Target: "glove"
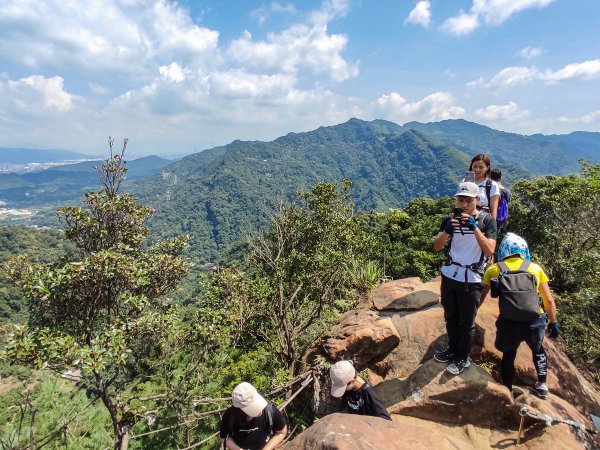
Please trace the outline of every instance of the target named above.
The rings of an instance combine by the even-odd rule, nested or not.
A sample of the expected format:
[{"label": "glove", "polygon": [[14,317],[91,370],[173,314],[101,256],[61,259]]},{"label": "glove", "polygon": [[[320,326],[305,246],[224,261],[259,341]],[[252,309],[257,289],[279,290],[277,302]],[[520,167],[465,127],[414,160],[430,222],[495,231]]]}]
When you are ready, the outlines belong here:
[{"label": "glove", "polygon": [[470,216],[466,222],[465,225],[469,230],[474,231],[477,227],[477,222],[473,216]]},{"label": "glove", "polygon": [[455,229],[452,225],[451,219],[448,218],[445,225],[444,232],[452,236],[455,230]]},{"label": "glove", "polygon": [[552,322],[548,324],[547,328],[548,332],[548,336],[552,339],[555,339],[560,335],[558,323],[556,322]]}]

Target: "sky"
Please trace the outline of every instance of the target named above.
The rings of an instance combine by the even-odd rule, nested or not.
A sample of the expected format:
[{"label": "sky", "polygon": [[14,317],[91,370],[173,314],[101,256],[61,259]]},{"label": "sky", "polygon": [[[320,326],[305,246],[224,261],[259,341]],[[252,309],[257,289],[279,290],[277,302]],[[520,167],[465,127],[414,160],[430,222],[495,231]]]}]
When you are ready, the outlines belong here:
[{"label": "sky", "polygon": [[216,0],[0,0],[0,147],[55,148],[98,154],[106,151],[108,135],[118,140],[129,138],[129,155],[182,156],[236,140],[271,140],[291,132],[301,132],[344,122],[353,117],[365,120],[384,119],[400,124],[412,121],[428,122],[461,118],[501,130],[526,134],[562,134],[577,130],[600,131],[600,0],[306,0],[300,1]]}]

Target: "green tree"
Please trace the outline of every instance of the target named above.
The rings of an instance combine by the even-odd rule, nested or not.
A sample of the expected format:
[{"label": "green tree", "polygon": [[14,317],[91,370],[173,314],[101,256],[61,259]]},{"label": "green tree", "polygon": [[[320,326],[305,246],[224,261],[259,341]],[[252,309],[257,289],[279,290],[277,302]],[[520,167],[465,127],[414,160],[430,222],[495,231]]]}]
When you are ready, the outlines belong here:
[{"label": "green tree", "polygon": [[13,259],[9,266],[9,274],[23,290],[29,301],[29,323],[25,326],[17,326],[3,356],[12,362],[61,371],[77,368],[107,409],[112,422],[115,449],[127,447],[129,429],[143,417],[136,388],[142,374],[153,369],[142,364],[154,354],[154,367],[159,367],[158,356],[169,351],[178,335],[201,342],[210,335],[200,330],[183,330],[176,313],[166,296],[190,270],[190,264],[181,256],[187,244],[187,236],[181,236],[146,246],[148,230],[143,224],[153,210],[137,203],[134,197],[118,191],[126,173],[124,157],[127,139],[121,151],[113,154],[113,140],[109,138],[110,156],[98,170],[102,190],[85,194],[84,207],[61,208],[58,213],[68,239],[78,250],[77,259],[49,264],[30,263],[25,259]]},{"label": "green tree", "polygon": [[541,263],[551,279],[553,289],[559,292],[573,292],[587,286],[597,288],[599,279],[598,267],[600,263],[600,188],[600,164],[594,165],[583,161],[582,173],[563,176],[548,176],[530,180],[522,180],[516,183],[513,188],[515,201],[511,202],[509,226],[508,231],[513,231],[526,239],[536,260]]},{"label": "green tree", "polygon": [[252,282],[262,292],[256,305],[255,313],[264,320],[256,320],[265,336],[275,335],[274,352],[293,376],[297,372],[299,355],[314,335],[314,328],[323,317],[335,310],[351,284],[347,268],[351,259],[360,259],[367,244],[360,228],[353,219],[353,207],[350,201],[350,188],[352,183],[344,179],[339,186],[335,183],[318,183],[309,192],[300,192],[299,199],[286,206],[281,205],[271,219],[271,224],[267,231],[259,234],[251,242],[252,271],[256,274]]}]

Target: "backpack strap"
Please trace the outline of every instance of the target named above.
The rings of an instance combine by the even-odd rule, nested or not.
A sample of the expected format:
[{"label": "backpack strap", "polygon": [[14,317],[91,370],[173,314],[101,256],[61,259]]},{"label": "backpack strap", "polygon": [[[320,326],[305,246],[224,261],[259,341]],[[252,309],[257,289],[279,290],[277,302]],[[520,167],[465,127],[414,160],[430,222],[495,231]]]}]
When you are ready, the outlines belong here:
[{"label": "backpack strap", "polygon": [[526,260],[523,260],[519,268],[519,270],[524,271],[528,271],[529,265],[530,267],[530,262]]},{"label": "backpack strap", "polygon": [[266,409],[267,414],[267,418],[269,429],[269,433],[271,437],[274,434],[273,425],[273,411],[274,405],[270,402],[269,402]]},{"label": "backpack strap", "polygon": [[490,179],[488,178],[487,178],[485,186],[485,188],[488,204],[488,208],[491,208],[491,191],[492,183]]},{"label": "backpack strap", "polygon": [[500,273],[508,272],[510,270],[507,265],[504,261],[498,261],[498,263],[497,264],[500,270]]}]

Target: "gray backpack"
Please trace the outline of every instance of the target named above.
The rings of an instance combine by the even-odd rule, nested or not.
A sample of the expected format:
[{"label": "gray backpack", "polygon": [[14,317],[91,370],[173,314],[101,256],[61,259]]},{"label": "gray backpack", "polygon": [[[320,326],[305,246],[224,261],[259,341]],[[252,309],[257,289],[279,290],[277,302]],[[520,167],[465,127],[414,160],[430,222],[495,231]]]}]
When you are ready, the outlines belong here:
[{"label": "gray backpack", "polygon": [[523,261],[520,267],[516,270],[510,270],[503,260],[497,263],[500,269],[500,273],[498,277],[497,291],[499,299],[499,305],[500,317],[506,319],[519,322],[532,322],[538,318],[540,314],[540,302],[537,289],[537,282],[535,276],[527,271],[530,264],[528,261]]}]

